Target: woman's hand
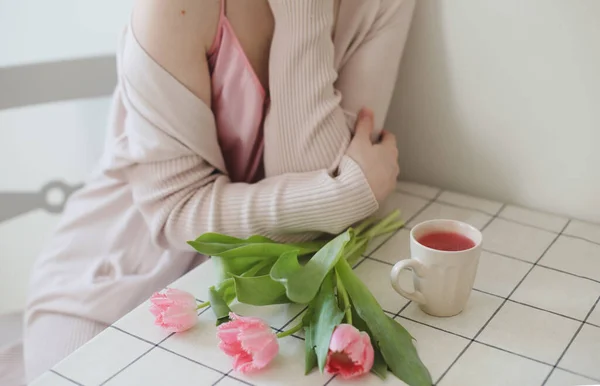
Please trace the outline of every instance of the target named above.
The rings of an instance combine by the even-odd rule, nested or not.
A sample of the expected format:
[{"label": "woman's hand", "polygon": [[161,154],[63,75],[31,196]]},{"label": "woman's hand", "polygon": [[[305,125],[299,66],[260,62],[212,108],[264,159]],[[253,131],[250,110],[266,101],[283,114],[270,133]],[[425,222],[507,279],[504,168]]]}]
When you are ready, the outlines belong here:
[{"label": "woman's hand", "polygon": [[367,109],[362,109],[358,116],[355,129],[355,133],[346,153],[351,158],[360,166],[374,195],[378,202],[385,200],[390,193],[394,191],[400,170],[398,162],[398,150],[395,136],[390,132],[383,130],[380,142],[373,144],[371,140],[371,134],[374,128],[374,116],[372,111]]}]

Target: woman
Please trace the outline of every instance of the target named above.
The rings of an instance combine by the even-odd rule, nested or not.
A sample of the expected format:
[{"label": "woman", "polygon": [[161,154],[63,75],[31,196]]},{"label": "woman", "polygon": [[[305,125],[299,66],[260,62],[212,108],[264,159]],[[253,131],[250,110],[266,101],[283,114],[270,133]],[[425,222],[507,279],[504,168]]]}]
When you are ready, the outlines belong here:
[{"label": "woman", "polygon": [[185,242],[209,231],[244,237],[257,233],[279,240],[306,240],[324,233],[335,233],[374,213],[394,187],[398,173],[396,141],[392,134],[380,130],[386,114],[414,6],[414,0],[138,0],[118,53],[119,83],[115,93],[107,144],[99,169],[82,190],[71,198],[59,228],[34,268],[26,317],[25,362],[28,380],[33,379],[159,290],[202,261]]}]

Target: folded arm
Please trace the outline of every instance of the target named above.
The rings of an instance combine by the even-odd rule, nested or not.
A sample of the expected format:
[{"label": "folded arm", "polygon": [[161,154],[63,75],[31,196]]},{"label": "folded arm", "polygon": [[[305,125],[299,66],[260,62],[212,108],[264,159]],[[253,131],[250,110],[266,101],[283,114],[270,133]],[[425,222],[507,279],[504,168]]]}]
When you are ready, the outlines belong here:
[{"label": "folded arm", "polygon": [[[163,30],[159,38],[151,38],[167,17],[161,12],[148,16],[140,12],[134,20],[134,30],[127,31],[119,56],[119,91],[126,113],[123,142],[128,165],[124,170],[131,187],[134,201],[144,217],[157,243],[167,248],[190,249],[186,242],[206,232],[218,232],[240,237],[261,234],[281,240],[309,239],[321,233],[335,233],[376,211],[378,204],[359,166],[347,156],[343,158],[337,175],[333,176],[325,170],[289,174],[265,179],[258,184],[231,183],[227,176],[217,140],[214,118],[210,108],[210,81],[204,53],[187,58],[193,65],[179,65],[170,61],[188,47],[174,42],[188,35],[178,36],[178,29]],[[157,7],[165,7],[163,0],[143,0],[149,3],[157,2]],[[200,75],[186,74],[200,69]]]},{"label": "folded arm", "polygon": [[382,128],[392,96],[398,69],[412,17],[415,0],[381,0],[379,9],[372,9],[372,1],[365,1],[358,13],[364,10],[372,11],[371,15],[364,14],[364,20],[372,20],[371,25],[363,30],[359,36],[337,36],[339,46],[348,47],[346,52],[335,52],[332,36],[334,21],[334,0],[270,0],[276,24],[270,59],[270,88],[272,103],[265,126],[265,144],[266,174],[270,176],[291,172],[302,172],[326,168],[334,171],[346,150],[351,139],[357,112],[364,107],[373,109],[376,121],[375,138]]}]

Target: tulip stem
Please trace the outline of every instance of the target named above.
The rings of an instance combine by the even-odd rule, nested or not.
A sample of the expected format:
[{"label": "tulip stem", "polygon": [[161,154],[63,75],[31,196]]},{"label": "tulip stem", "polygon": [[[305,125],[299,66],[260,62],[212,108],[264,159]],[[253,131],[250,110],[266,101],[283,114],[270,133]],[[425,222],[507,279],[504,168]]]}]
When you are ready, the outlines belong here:
[{"label": "tulip stem", "polygon": [[338,294],[341,298],[343,302],[346,321],[348,324],[352,325],[352,314],[350,302],[348,294],[338,273],[335,269],[336,278],[336,282]]},{"label": "tulip stem", "polygon": [[303,328],[304,325],[302,321],[299,324],[286,331],[281,332],[275,335],[279,338],[281,338],[289,336],[299,331]]},{"label": "tulip stem", "polygon": [[196,310],[198,310],[204,308],[208,306],[210,306],[210,302],[208,301],[197,305]]}]

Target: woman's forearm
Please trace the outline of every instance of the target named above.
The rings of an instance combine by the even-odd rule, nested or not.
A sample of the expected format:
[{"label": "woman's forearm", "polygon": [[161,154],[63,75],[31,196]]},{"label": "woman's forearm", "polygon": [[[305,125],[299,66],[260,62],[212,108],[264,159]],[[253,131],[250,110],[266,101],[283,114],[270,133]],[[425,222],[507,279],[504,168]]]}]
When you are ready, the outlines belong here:
[{"label": "woman's forearm", "polygon": [[202,172],[202,166],[197,157],[182,158],[150,164],[138,164],[128,169],[128,180],[132,188],[134,202],[144,217],[156,243],[166,248],[189,249],[187,242],[207,232],[216,232],[238,237],[248,237],[255,234],[265,235],[279,241],[296,241],[312,239],[323,233],[339,233],[352,224],[374,213],[379,207],[358,165],[348,158],[343,159],[340,168],[340,175],[334,178],[324,171],[290,174],[268,178],[256,184],[230,183],[227,177]]}]

